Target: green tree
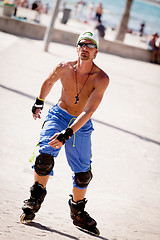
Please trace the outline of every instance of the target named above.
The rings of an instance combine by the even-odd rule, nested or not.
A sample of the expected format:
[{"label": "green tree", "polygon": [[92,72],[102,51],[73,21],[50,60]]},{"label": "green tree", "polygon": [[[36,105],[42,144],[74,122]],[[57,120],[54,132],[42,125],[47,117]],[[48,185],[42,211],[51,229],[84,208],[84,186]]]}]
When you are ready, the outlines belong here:
[{"label": "green tree", "polygon": [[134,0],[126,0],[126,2],[125,9],[123,14],[119,25],[116,31],[115,40],[123,41],[128,28],[128,23],[130,15],[130,11],[133,1]]}]

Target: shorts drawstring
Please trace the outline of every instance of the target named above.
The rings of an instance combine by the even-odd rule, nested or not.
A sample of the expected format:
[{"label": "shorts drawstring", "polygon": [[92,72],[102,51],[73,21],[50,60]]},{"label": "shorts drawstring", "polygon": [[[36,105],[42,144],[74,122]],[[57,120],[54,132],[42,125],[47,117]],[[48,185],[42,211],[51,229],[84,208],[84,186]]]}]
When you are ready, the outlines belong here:
[{"label": "shorts drawstring", "polygon": [[[29,160],[29,162],[33,162],[35,158],[35,152],[37,147],[39,146],[40,142],[38,142],[35,147],[33,151],[32,155]],[[41,129],[43,129],[44,126],[46,122],[45,120],[42,125]]]},{"label": "shorts drawstring", "polygon": [[33,162],[35,158],[35,152],[37,147],[39,146],[39,142],[38,142],[33,151],[32,155],[29,160],[29,162]]},{"label": "shorts drawstring", "polygon": [[[69,122],[69,123],[67,127],[67,128],[70,127],[70,126],[73,120],[73,123],[76,119],[76,117],[73,117]],[[74,133],[73,146],[74,148],[75,146],[75,133]]]}]

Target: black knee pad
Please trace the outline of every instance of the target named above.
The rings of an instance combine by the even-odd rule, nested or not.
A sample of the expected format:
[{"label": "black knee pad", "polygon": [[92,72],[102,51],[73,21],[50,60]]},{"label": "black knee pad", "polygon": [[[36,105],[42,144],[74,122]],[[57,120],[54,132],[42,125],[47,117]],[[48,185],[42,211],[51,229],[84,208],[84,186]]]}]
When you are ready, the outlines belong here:
[{"label": "black knee pad", "polygon": [[36,158],[35,165],[35,172],[40,176],[45,176],[49,174],[52,170],[54,165],[54,157],[52,155],[48,154],[41,154]]},{"label": "black knee pad", "polygon": [[93,176],[91,171],[89,170],[86,172],[81,172],[75,173],[75,182],[78,187],[83,188],[87,187],[91,180]]}]

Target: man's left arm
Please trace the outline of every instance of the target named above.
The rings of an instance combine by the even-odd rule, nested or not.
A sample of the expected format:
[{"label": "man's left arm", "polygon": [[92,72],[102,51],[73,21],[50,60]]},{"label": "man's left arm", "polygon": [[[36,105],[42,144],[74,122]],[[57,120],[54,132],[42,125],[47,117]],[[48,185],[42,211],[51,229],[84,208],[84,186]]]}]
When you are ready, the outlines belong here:
[{"label": "man's left arm", "polygon": [[100,82],[97,87],[95,87],[88,100],[84,108],[83,112],[79,115],[71,126],[59,134],[55,134],[50,140],[49,145],[55,148],[59,148],[77,131],[89,120],[98,107],[103,97],[105,91],[108,86],[109,82],[109,80],[108,76],[105,76]]},{"label": "man's left arm", "polygon": [[70,127],[71,129],[72,127],[73,133],[74,133],[80,129],[91,117],[98,107],[102,100],[104,93],[107,88],[109,83],[109,79],[108,76],[105,76],[97,85],[94,89],[89,98],[86,104],[82,113],[81,113]]}]

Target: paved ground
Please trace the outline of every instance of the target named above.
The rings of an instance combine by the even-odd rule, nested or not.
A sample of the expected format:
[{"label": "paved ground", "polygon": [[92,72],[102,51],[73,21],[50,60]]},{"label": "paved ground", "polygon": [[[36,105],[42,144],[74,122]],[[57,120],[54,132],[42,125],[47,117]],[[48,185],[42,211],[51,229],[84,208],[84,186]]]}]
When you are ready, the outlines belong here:
[{"label": "paved ground", "polygon": [[[160,66],[152,64],[118,57],[106,54],[99,53],[95,62],[109,74],[111,80],[109,87],[99,108],[93,117],[95,130],[93,136],[93,172],[94,176],[87,193],[88,203],[86,209],[97,220],[101,235],[98,239],[113,240],[160,240],[160,173],[160,114],[159,110],[160,102]],[[31,107],[43,81],[56,64],[62,60],[66,61],[76,59],[76,48],[55,43],[50,44],[49,53],[43,52],[43,41],[36,41],[17,37],[0,32],[0,119],[1,136],[0,141],[0,199],[0,236],[2,240],[15,239],[56,239],[74,239],[79,240],[96,238],[80,231],[73,226],[69,217],[68,198],[72,188],[71,173],[65,158],[64,149],[56,160],[55,175],[48,183],[48,195],[33,224],[25,225],[19,223],[19,217],[23,200],[29,197],[29,188],[33,182],[31,166],[28,160],[39,137],[39,132],[45,116],[50,105],[56,103],[60,92],[60,84],[57,83],[47,99],[41,121],[33,121],[31,114]]]}]

